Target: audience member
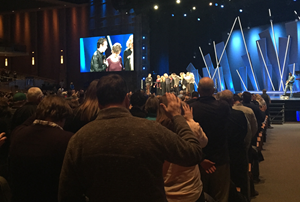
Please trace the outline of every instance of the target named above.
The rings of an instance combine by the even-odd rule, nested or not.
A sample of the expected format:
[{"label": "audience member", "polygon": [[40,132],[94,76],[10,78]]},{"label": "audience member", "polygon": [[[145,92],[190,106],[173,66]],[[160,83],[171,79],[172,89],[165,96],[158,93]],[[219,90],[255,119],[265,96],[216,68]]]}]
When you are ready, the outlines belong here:
[{"label": "audience member", "polygon": [[[165,161],[163,168],[163,173],[165,189],[167,200],[169,202],[182,201],[205,202],[203,190],[203,186],[199,169],[198,165],[190,167],[184,167]],[[183,108],[182,113],[184,116],[191,129],[200,142],[200,145],[203,149],[207,144],[208,140],[200,125],[193,120],[192,111],[186,103],[181,103]],[[162,104],[159,108],[157,119],[157,122],[161,123],[162,125],[175,132],[173,123],[171,119],[167,115],[164,109]],[[168,106],[167,98],[165,95],[160,98],[160,103]]]},{"label": "audience member", "polygon": [[156,120],[158,108],[159,108],[159,102],[158,98],[153,95],[149,95],[151,96],[147,99],[145,106],[145,111],[147,114],[147,115],[146,119],[151,120]]},{"label": "audience member", "polygon": [[191,104],[195,102],[196,102],[199,97],[199,93],[195,91],[194,91],[191,96],[191,97],[192,98],[185,102],[188,104]]},{"label": "audience member", "polygon": [[134,93],[133,93],[130,98],[130,103],[132,107],[130,110],[130,113],[134,116],[142,118],[146,118],[147,116],[147,115],[144,109],[147,98],[146,97],[142,92],[138,91]]},{"label": "audience member", "polygon": [[52,202],[57,201],[57,195],[59,176],[65,152],[68,142],[72,135],[72,133],[64,131],[62,127],[63,127],[65,119],[71,112],[71,109],[63,98],[56,96],[47,96],[41,101],[36,110],[36,118],[32,124],[28,125],[24,124],[15,129],[12,134],[12,138],[10,152],[10,158],[11,186],[13,194],[12,202],[31,202],[35,201]]},{"label": "audience member", "polygon": [[156,122],[138,118],[131,115],[128,110],[129,104],[129,100],[127,96],[127,89],[125,81],[119,75],[111,74],[101,78],[97,86],[97,94],[99,105],[101,110],[99,115],[96,120],[86,125],[79,131],[75,135],[71,140],[67,149],[60,177],[59,192],[59,201],[79,201],[83,200],[96,201],[118,201],[122,200],[131,201],[166,201],[163,183],[162,172],[163,164],[165,160],[183,166],[194,166],[203,158],[199,142],[190,129],[185,120],[181,115],[181,105],[179,100],[173,95],[167,94],[168,105],[163,105],[168,116],[172,118],[175,130],[178,135],[167,129]]},{"label": "audience member", "polygon": [[96,79],[91,82],[86,92],[84,101],[78,108],[74,109],[74,115],[71,117],[67,119],[64,129],[71,132],[75,133],[82,127],[88,123],[96,119],[98,115],[100,110],[98,105],[98,101],[96,92],[97,90],[97,86],[99,79]]},{"label": "audience member", "polygon": [[[227,136],[228,140],[228,145],[230,161],[230,175],[231,181],[235,184],[237,191],[242,193],[249,200],[248,185],[248,159],[247,152],[248,150],[244,143],[248,132],[248,122],[243,112],[231,108],[231,110],[228,120],[225,132]],[[225,90],[220,93],[220,100],[226,101],[232,108],[233,102],[233,93],[229,90]]]},{"label": "audience member", "polygon": [[200,167],[202,178],[203,183],[204,191],[210,195],[216,200],[220,202],[227,202],[228,198],[230,182],[230,177],[229,154],[227,143],[227,137],[224,133],[229,115],[230,111],[229,105],[226,102],[217,100],[212,96],[215,90],[213,80],[207,77],[204,77],[199,81],[198,90],[200,97],[198,100],[190,105],[193,109],[194,120],[200,124],[208,138],[209,141],[206,147],[203,149],[206,159],[210,161],[215,163],[216,170],[212,173],[209,172],[209,169]]},{"label": "audience member", "polygon": [[13,116],[12,121],[11,130],[12,132],[15,128],[23,123],[36,112],[37,105],[39,104],[43,97],[43,94],[40,88],[36,87],[32,87],[28,89],[27,96],[27,102],[21,107],[16,110]]},{"label": "audience member", "polygon": [[268,128],[272,129],[274,127],[271,127],[270,122],[270,112],[269,108],[271,103],[271,99],[269,95],[266,93],[267,91],[268,90],[264,89],[263,88],[261,97],[264,99],[267,106],[266,112],[265,110],[267,117],[268,115]]}]

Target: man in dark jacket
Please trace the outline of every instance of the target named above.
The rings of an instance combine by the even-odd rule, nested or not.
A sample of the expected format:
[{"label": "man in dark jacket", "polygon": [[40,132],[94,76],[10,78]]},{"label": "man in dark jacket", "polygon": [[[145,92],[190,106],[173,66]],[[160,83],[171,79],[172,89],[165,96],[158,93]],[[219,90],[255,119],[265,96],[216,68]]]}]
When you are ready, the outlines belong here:
[{"label": "man in dark jacket", "polygon": [[92,57],[91,62],[90,72],[101,72],[105,71],[108,65],[105,55],[102,54],[106,51],[108,45],[107,40],[104,38],[100,38],[97,43],[97,49],[94,53]]},{"label": "man in dark jacket", "polygon": [[214,198],[220,202],[228,202],[229,189],[230,185],[230,177],[229,154],[227,142],[227,137],[225,131],[227,124],[228,119],[230,112],[230,108],[228,104],[224,101],[218,101],[212,96],[215,90],[213,80],[207,77],[204,77],[199,81],[198,90],[200,97],[198,100],[190,105],[193,109],[193,114],[195,122],[198,122],[207,136],[209,140],[207,146],[203,149],[203,153],[206,155],[206,159],[210,161],[215,163],[216,170],[212,173],[209,173],[207,168],[200,167],[201,173],[201,179],[203,182],[203,190]]},{"label": "man in dark jacket", "polygon": [[111,74],[100,79],[97,88],[97,94],[99,105],[101,110],[98,117],[95,121],[89,123],[76,133],[69,143],[64,161],[60,178],[59,191],[59,202],[78,202],[83,200],[96,201],[132,201],[155,202],[166,202],[162,172],[163,164],[165,160],[169,162],[184,166],[194,166],[202,160],[202,152],[198,141],[184,119],[181,115],[181,104],[179,99],[174,95],[167,93],[168,106],[162,105],[170,118],[171,116],[177,135],[158,123],[150,120],[133,117],[128,110],[129,104],[126,83],[119,75]]}]

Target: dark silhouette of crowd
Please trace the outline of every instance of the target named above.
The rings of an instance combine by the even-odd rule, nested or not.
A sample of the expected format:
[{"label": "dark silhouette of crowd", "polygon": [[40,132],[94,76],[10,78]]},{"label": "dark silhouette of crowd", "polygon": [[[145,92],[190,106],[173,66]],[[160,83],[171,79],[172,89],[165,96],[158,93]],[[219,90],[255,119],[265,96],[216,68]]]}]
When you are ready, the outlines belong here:
[{"label": "dark silhouette of crowd", "polygon": [[129,93],[124,79],[114,73],[99,79],[92,81],[87,89],[78,91],[74,89],[43,92],[39,87],[30,87],[26,93],[0,92],[0,201],[25,202],[57,202],[106,201],[143,201],[156,202],[163,201],[178,202],[248,202],[259,194],[255,189],[255,184],[260,183],[259,172],[259,162],[263,161],[263,145],[267,138],[267,130],[270,126],[268,106],[271,101],[264,91],[262,96],[244,92],[238,95],[226,90],[215,94],[214,81],[207,77],[202,78],[198,85],[198,91],[192,93],[181,91],[156,96],[142,90]]}]

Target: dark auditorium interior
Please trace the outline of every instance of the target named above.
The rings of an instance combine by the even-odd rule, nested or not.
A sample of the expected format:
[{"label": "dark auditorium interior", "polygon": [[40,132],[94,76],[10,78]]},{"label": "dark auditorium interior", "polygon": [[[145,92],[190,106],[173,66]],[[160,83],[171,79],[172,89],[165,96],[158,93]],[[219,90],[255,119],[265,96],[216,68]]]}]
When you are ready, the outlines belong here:
[{"label": "dark auditorium interior", "polygon": [[[102,110],[108,110],[100,102],[100,80],[109,77],[119,81],[119,77],[111,77],[110,67],[117,59],[120,71],[112,70],[116,74],[126,82],[127,88],[124,104],[127,98],[131,115],[156,122],[176,133],[175,120],[169,118],[170,114],[165,108],[173,95],[184,104],[180,105],[181,114],[186,113],[191,116],[199,134],[206,137],[207,148],[203,147],[203,161],[194,167],[198,171],[193,170],[203,184],[196,198],[180,198],[186,187],[178,191],[179,186],[169,187],[165,184],[164,200],[156,201],[209,202],[300,202],[300,178],[298,174],[300,167],[300,161],[296,159],[300,151],[300,0],[0,0],[0,202],[40,202],[73,201],[59,191],[59,199],[55,198],[57,194],[59,173],[69,139],[79,131],[84,131],[85,126],[99,119]],[[231,178],[229,192],[226,199],[219,193],[215,194],[205,183],[212,179],[216,171],[211,169],[223,170],[219,164],[214,162],[206,153],[216,140],[206,125],[218,127],[224,124],[224,135],[232,136],[226,142],[231,160],[225,163],[239,167],[246,162],[246,184],[243,180]],[[49,126],[59,142],[55,152],[63,150],[51,166],[45,159],[54,154],[42,149],[47,157],[43,160],[34,155],[35,159],[41,160],[41,165],[36,161],[31,159],[26,162],[17,153],[16,145],[21,143],[17,136],[29,131],[42,130]],[[31,180],[29,176],[24,177],[15,167],[32,162],[29,167],[42,168],[44,163],[55,170],[57,161],[59,161],[55,185],[47,190],[56,189],[48,199],[41,193],[30,199],[21,198],[30,194],[20,191],[23,184],[17,183],[21,180]],[[230,148],[229,140],[246,148],[244,161],[238,162],[239,156],[232,151],[239,153],[238,148]],[[101,62],[108,69],[92,72],[93,57],[105,57]],[[48,107],[60,114],[57,120],[49,115],[39,119],[37,113]],[[164,159],[164,167],[168,163],[170,176],[168,180],[172,180],[172,167],[176,172],[177,164]],[[226,116],[227,125],[220,121],[209,125],[207,120],[220,119],[220,114]],[[103,47],[97,40],[104,37],[107,46],[102,53],[98,46]],[[160,110],[165,110],[165,117],[170,123],[159,121]],[[243,131],[244,138],[242,143],[232,134]],[[255,118],[256,129],[251,131],[250,116]],[[51,139],[50,130],[44,133],[49,134],[37,148],[42,148],[47,138]],[[208,95],[203,86],[211,90],[209,81],[213,83],[213,92]],[[214,117],[208,115],[206,121],[201,113],[219,114]],[[89,201],[89,195],[85,192],[81,201]],[[130,201],[129,199],[117,199],[113,196],[110,201]],[[190,127],[190,131],[196,133],[187,118],[183,116]],[[241,172],[230,167],[230,174],[240,176],[233,172]],[[207,107],[201,108],[200,102],[207,102]],[[247,103],[247,94],[251,95],[251,102]],[[187,178],[188,174],[181,170],[181,175]],[[58,133],[64,136],[65,140],[59,139]],[[129,57],[125,56],[127,50],[131,50]],[[126,70],[126,60],[131,66]],[[246,140],[252,131],[252,139]],[[194,109],[183,108],[186,104]],[[226,103],[227,109],[219,103]],[[214,113],[212,108],[222,112]],[[230,115],[224,113],[228,108]],[[32,183],[41,183],[34,179]],[[210,166],[207,170],[204,163]],[[133,197],[131,201],[139,201]]]}]

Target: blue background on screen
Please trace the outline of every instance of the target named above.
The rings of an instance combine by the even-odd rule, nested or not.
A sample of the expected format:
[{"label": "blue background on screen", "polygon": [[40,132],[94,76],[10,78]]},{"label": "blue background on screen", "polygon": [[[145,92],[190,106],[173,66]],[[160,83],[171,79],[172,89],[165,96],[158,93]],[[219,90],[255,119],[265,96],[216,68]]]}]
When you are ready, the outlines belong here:
[{"label": "blue background on screen", "polygon": [[[80,38],[80,72],[90,72],[90,65],[91,59],[93,55],[97,48],[97,42],[99,38],[106,38],[108,42],[108,48],[105,53],[107,57],[111,55],[111,46],[115,43],[117,42],[121,44],[122,48],[120,55],[123,61],[123,54],[126,49],[127,49],[126,44],[127,41],[132,34],[125,34],[123,35],[113,35],[101,36],[84,38]],[[108,39],[109,37],[111,41],[111,45]]]}]

